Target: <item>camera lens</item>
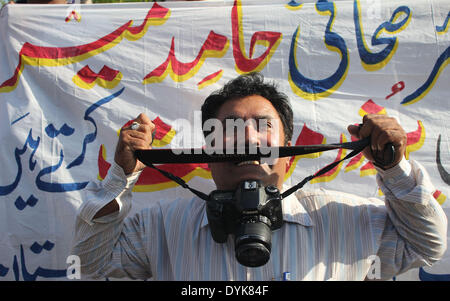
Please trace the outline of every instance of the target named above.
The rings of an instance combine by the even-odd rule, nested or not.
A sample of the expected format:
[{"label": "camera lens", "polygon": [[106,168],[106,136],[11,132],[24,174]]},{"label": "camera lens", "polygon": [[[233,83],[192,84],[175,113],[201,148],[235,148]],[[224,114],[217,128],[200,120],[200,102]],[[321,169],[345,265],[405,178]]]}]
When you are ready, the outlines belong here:
[{"label": "camera lens", "polygon": [[239,225],[235,235],[235,254],[238,262],[245,266],[252,267],[258,267],[264,265],[270,259],[271,243],[271,231],[268,225],[262,222],[248,222]]}]

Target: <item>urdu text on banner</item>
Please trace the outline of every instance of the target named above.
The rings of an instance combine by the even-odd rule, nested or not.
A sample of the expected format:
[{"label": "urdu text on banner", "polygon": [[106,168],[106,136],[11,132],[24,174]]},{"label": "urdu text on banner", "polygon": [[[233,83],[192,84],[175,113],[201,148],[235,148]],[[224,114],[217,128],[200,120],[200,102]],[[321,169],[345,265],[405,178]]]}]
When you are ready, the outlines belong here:
[{"label": "urdu text on banner", "polygon": [[[146,113],[158,127],[153,145],[158,148],[201,147],[204,143],[201,130],[200,106],[209,94],[240,74],[259,71],[269,80],[277,81],[280,90],[288,95],[294,111],[293,145],[346,142],[352,139],[346,129],[348,124],[360,123],[364,114],[387,114],[398,119],[408,134],[406,158],[417,160],[425,166],[436,189],[433,194],[450,218],[450,106],[449,97],[450,69],[450,4],[447,0],[389,1],[367,0],[342,1],[231,0],[223,1],[133,3],[82,5],[7,5],[0,10],[0,149],[2,169],[0,173],[0,280],[66,280],[76,211],[83,201],[83,191],[90,181],[102,181],[111,165],[120,129],[142,112]],[[375,182],[376,169],[360,154],[310,182],[309,187],[344,191],[368,197],[383,197]],[[138,210],[153,200],[173,198],[191,193],[147,167],[134,188],[134,210]],[[345,150],[292,157],[285,183],[292,185],[326,165],[345,156]],[[160,167],[184,179],[194,188],[208,193],[215,188],[207,164],[168,164]],[[411,280],[450,280],[450,251],[435,266],[412,270],[396,278]]]}]

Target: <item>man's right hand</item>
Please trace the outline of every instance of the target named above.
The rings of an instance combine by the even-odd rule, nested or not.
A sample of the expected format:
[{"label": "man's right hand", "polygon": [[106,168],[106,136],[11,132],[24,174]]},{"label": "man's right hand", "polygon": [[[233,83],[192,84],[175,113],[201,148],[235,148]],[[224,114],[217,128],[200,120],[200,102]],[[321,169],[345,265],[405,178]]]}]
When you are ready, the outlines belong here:
[{"label": "man's right hand", "polygon": [[142,170],[147,166],[135,158],[134,151],[140,149],[144,150],[147,149],[151,149],[152,137],[152,133],[155,129],[155,126],[149,118],[142,112],[134,121],[140,124],[139,128],[135,130],[131,129],[131,125],[121,129],[118,143],[116,147],[115,155],[114,159],[117,164],[122,167],[126,175]]}]

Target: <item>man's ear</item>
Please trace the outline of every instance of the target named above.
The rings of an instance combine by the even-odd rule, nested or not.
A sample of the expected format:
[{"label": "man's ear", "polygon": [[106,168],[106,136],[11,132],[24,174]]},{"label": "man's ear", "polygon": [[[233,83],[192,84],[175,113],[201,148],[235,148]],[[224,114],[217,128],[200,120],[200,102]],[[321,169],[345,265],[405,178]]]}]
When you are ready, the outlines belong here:
[{"label": "man's ear", "polygon": [[[293,141],[289,140],[286,145],[286,146],[290,146],[288,147],[292,146],[292,142]],[[290,160],[286,160],[286,170],[287,170],[289,166]]]}]

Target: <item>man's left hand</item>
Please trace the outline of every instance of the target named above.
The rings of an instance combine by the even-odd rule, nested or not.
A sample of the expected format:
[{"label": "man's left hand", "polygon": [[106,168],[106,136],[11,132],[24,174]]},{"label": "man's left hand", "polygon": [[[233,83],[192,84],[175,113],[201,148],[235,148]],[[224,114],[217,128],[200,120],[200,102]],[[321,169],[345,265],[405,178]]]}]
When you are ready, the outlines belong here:
[{"label": "man's left hand", "polygon": [[407,137],[406,133],[396,119],[385,115],[368,114],[363,117],[363,122],[361,126],[351,125],[348,126],[348,130],[351,135],[357,137],[359,140],[369,136],[371,137],[370,147],[366,147],[363,151],[363,155],[372,162],[375,162],[374,153],[384,152],[383,151],[387,143],[392,143],[395,149],[395,154],[393,163],[386,166],[379,166],[384,169],[388,169],[398,164],[402,159],[406,150]]}]

